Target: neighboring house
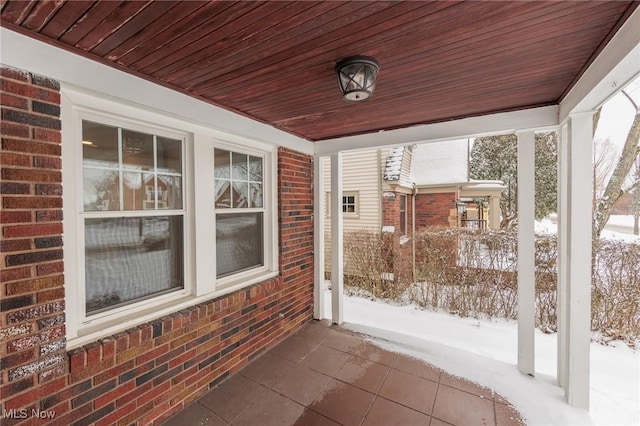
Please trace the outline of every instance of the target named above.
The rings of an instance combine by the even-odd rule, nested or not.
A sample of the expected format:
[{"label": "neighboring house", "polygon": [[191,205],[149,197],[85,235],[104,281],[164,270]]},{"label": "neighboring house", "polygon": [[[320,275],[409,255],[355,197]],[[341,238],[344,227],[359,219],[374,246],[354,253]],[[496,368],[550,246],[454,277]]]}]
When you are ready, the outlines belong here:
[{"label": "neighboring house", "polygon": [[[401,236],[411,235],[415,229],[431,226],[462,227],[477,229],[498,229],[500,225],[500,211],[499,204],[501,193],[506,188],[501,181],[481,181],[468,179],[468,167],[469,139],[456,140],[382,149],[348,152],[343,155],[343,206],[344,232],[362,230],[394,232]],[[330,215],[329,161],[323,164],[325,184],[325,229],[329,229]]]},{"label": "neighboring house", "polygon": [[[345,233],[362,230],[395,233],[403,242],[415,232],[428,226],[461,227],[476,229],[498,229],[500,225],[500,195],[506,187],[499,181],[478,181],[468,179],[468,169],[469,139],[455,140],[343,153],[343,228]],[[331,247],[330,222],[330,165],[328,161],[323,164],[325,196],[325,271],[330,269],[329,255]]]}]

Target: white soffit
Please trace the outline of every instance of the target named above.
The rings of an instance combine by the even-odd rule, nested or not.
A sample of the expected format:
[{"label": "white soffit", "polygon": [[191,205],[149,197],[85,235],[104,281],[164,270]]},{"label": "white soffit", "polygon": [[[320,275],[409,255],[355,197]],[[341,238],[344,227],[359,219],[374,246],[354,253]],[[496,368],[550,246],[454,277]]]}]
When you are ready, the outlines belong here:
[{"label": "white soffit", "polygon": [[444,122],[424,125],[420,125],[393,130],[367,134],[323,140],[315,143],[315,155],[327,155],[335,152],[378,147],[384,147],[418,143],[433,142],[483,136],[487,135],[512,133],[518,130],[532,129],[536,130],[558,126],[558,105],[549,106],[503,113],[499,113]]},{"label": "white soffit", "polygon": [[0,44],[1,50],[0,63],[7,66],[17,68],[45,76],[77,87],[113,97],[154,110],[200,124],[211,129],[288,148],[307,154],[312,154],[314,150],[313,143],[270,126],[191,97],[184,94],[56,47],[4,28],[0,28]]},{"label": "white soffit", "polygon": [[560,122],[564,121],[570,114],[595,110],[628,84],[640,73],[640,8],[637,8],[593,62],[563,100],[561,100],[559,114]]}]

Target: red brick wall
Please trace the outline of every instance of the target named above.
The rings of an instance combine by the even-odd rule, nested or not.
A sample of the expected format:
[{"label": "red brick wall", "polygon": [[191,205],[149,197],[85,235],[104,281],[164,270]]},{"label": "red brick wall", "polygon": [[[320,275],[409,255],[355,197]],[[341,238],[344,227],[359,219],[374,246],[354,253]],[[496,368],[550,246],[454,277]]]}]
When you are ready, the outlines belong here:
[{"label": "red brick wall", "polygon": [[[401,193],[387,191],[383,193],[382,202],[382,226],[394,226],[397,234],[400,232],[400,209]],[[410,236],[412,231],[412,220],[413,196],[410,194],[404,194],[406,197],[406,235]],[[394,197],[391,197],[390,194],[394,194]]]},{"label": "red brick wall", "polygon": [[[15,70],[3,69],[1,82],[2,96],[2,312],[0,316],[0,353],[2,357],[0,391],[1,410],[27,409],[27,419],[3,419],[1,424],[40,424],[67,425],[75,423],[104,425],[157,424],[179,410],[283,337],[311,318],[313,302],[312,158],[283,148],[279,150],[278,162],[280,266],[280,276],[223,297],[200,304],[67,352],[64,337],[64,300],[62,252],[60,134],[58,84],[51,80]],[[32,408],[56,414],[53,420],[36,422],[31,415]]]},{"label": "red brick wall", "polygon": [[457,196],[456,192],[450,192],[446,193],[422,194],[416,195],[416,230],[428,226],[449,226],[448,220],[451,209],[455,209]]}]

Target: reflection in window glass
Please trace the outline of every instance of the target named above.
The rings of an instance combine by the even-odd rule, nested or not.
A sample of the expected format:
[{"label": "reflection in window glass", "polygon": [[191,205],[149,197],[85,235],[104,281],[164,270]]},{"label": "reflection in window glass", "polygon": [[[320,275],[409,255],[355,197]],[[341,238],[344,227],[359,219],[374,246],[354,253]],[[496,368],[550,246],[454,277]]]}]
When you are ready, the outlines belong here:
[{"label": "reflection in window glass", "polygon": [[124,305],[170,291],[183,288],[183,239],[182,216],[156,216],[154,217],[100,218],[85,219],[85,260],[86,310],[87,314],[100,312],[105,309]]},{"label": "reflection in window glass", "polygon": [[162,137],[157,137],[157,166],[159,171],[181,174],[182,170],[182,162],[181,141]]},{"label": "reflection in window glass", "polygon": [[165,209],[182,209],[181,175],[182,171],[182,142],[176,139],[172,139],[91,122],[83,121],[83,163],[84,211],[148,210]]},{"label": "reflection in window glass", "polygon": [[246,209],[264,209],[263,194],[263,158],[225,150],[215,149],[214,156],[216,231],[216,258],[217,276],[222,277],[253,268],[264,265],[263,219],[264,211],[247,212]]},{"label": "reflection in window glass", "polygon": [[220,214],[216,216],[216,261],[218,278],[255,267],[263,265],[263,215],[261,211],[256,213],[242,213]]}]

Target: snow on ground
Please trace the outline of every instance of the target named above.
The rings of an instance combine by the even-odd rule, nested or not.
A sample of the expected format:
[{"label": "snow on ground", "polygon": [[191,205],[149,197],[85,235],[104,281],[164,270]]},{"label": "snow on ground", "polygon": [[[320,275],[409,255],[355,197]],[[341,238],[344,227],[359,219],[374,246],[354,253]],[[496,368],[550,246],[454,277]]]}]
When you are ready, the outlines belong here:
[{"label": "snow on ground", "polygon": [[[413,305],[397,306],[360,297],[344,296],[344,319],[346,328],[365,333],[376,338],[375,342],[387,349],[405,353],[424,360],[453,374],[467,378],[493,389],[514,404],[529,425],[640,425],[640,351],[635,352],[622,343],[607,347],[596,343],[591,343],[591,413],[571,407],[565,402],[562,389],[555,384],[557,334],[544,334],[536,329],[536,379],[517,372],[517,322],[504,320],[482,320],[456,317],[445,313],[420,310]],[[325,294],[325,317],[331,318],[331,298],[329,290]]]},{"label": "snow on ground", "polygon": [[[607,224],[602,232],[601,237],[606,239],[621,240],[629,242],[640,242],[640,236],[633,234],[633,215],[611,215]],[[556,214],[552,214],[547,218],[535,222],[535,231],[538,233],[553,234],[557,234],[557,218]]]}]

